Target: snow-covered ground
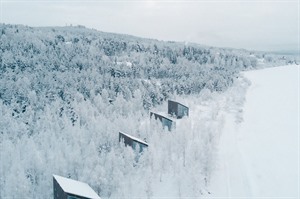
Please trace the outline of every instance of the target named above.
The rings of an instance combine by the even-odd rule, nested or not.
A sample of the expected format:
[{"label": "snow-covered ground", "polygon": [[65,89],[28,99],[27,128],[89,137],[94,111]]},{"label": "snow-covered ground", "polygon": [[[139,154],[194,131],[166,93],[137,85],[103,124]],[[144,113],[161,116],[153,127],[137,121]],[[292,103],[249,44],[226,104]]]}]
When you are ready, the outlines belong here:
[{"label": "snow-covered ground", "polygon": [[[225,122],[221,138],[220,139],[217,163],[217,167],[213,174],[209,187],[211,193],[210,197],[239,198],[241,197],[246,198],[299,198],[299,100],[299,66],[292,65],[245,72],[244,75],[251,83],[246,95],[246,100],[242,109],[229,109],[224,112],[225,116]],[[238,119],[237,114],[242,114],[242,118]]]},{"label": "snow-covered ground", "polygon": [[[24,136],[18,138],[17,133],[26,127],[16,125],[18,121],[13,117],[9,108],[0,103],[3,123],[7,128],[4,140],[1,144],[0,156],[9,161],[0,161],[2,179],[0,188],[0,198],[40,198],[45,195],[52,196],[52,174],[56,173],[64,177],[72,174],[72,178],[88,183],[102,198],[208,198],[298,198],[298,162],[299,152],[298,137],[299,66],[285,66],[246,72],[243,77],[239,77],[225,92],[212,92],[207,89],[202,90],[200,95],[174,96],[174,100],[181,102],[190,108],[189,117],[176,121],[176,129],[171,132],[163,131],[159,122],[151,124],[148,114],[131,110],[142,109],[142,104],[138,105],[142,98],[136,98],[129,102],[119,96],[112,106],[108,106],[107,97],[95,96],[93,105],[79,96],[74,106],[82,121],[86,126],[80,124],[74,125],[66,119],[62,119],[57,113],[61,104],[54,104],[45,109],[44,117],[34,127],[44,133],[36,133],[32,137]],[[134,153],[129,147],[125,148],[118,144],[118,132],[122,130],[140,138],[147,138],[148,148],[137,164]],[[155,111],[167,113],[167,102],[158,107]],[[106,132],[100,140],[99,130]],[[61,122],[65,125],[53,125]],[[16,133],[15,139],[10,138]],[[29,115],[33,112],[25,113]]]}]

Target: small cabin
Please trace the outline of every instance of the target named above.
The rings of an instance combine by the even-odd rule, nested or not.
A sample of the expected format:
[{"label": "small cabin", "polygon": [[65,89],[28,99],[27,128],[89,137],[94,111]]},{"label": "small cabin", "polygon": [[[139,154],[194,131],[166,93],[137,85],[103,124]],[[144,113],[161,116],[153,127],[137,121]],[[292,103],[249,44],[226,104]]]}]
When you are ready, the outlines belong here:
[{"label": "small cabin", "polygon": [[125,146],[130,146],[135,150],[136,150],[138,146],[139,148],[139,153],[141,153],[144,149],[148,147],[148,143],[147,143],[144,141],[135,137],[122,132],[119,132],[119,142],[124,142]]},{"label": "small cabin", "polygon": [[152,112],[150,112],[150,120],[153,116],[155,120],[159,119],[161,122],[164,128],[166,126],[170,132],[174,127],[175,129],[176,123],[174,121],[166,117],[156,113]]},{"label": "small cabin", "polygon": [[178,119],[180,119],[184,117],[185,116],[189,116],[189,108],[186,106],[178,102],[172,101],[173,100],[168,100],[168,114],[177,118]]},{"label": "small cabin", "polygon": [[54,199],[101,199],[97,194],[88,184],[78,181],[63,177],[57,175],[53,175],[53,183]]}]

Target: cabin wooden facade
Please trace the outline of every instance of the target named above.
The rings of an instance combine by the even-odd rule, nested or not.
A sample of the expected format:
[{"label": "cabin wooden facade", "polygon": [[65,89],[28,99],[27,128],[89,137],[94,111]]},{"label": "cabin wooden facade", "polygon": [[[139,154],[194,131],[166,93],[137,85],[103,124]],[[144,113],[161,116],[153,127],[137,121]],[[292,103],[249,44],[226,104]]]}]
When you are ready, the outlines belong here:
[{"label": "cabin wooden facade", "polygon": [[150,112],[150,119],[154,117],[155,120],[158,120],[156,119],[160,120],[161,124],[162,122],[163,127],[167,127],[169,131],[170,131],[175,128],[176,124],[174,121],[166,117],[156,113],[152,112]]},{"label": "cabin wooden facade", "polygon": [[130,146],[135,150],[139,149],[139,153],[143,152],[144,149],[148,147],[148,143],[147,143],[144,141],[135,137],[122,132],[119,132],[119,142],[124,142],[125,146]]},{"label": "cabin wooden facade", "polygon": [[186,106],[178,102],[172,101],[173,100],[168,100],[168,114],[178,119],[180,119],[186,116],[189,116],[189,108]]}]

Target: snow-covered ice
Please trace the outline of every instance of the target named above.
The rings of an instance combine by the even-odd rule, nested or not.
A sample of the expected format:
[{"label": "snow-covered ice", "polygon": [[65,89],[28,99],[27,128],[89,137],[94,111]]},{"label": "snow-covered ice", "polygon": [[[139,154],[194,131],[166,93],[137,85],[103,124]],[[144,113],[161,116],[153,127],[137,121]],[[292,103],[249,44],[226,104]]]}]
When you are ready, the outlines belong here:
[{"label": "snow-covered ice", "polygon": [[212,178],[209,188],[213,197],[245,197],[249,198],[264,197],[289,198],[299,198],[299,88],[299,66],[291,65],[245,72],[244,75],[251,83],[246,95],[246,100],[243,109],[243,122],[237,122],[234,118],[235,113],[229,112],[225,113],[226,117],[223,132],[220,141],[217,167]]}]

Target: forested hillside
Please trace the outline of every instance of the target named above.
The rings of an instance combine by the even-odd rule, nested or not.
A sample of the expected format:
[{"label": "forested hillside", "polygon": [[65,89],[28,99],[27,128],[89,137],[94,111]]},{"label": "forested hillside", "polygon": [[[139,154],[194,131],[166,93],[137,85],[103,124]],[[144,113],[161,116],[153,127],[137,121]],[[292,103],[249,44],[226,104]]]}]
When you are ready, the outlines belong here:
[{"label": "forested hillside", "polygon": [[[143,95],[144,106],[148,108],[161,102],[173,94],[189,94],[198,93],[204,88],[219,91],[223,90],[232,84],[233,79],[238,71],[248,69],[264,64],[276,62],[293,62],[293,59],[285,59],[279,60],[280,55],[275,58],[269,55],[241,50],[223,49],[208,47],[202,47],[196,44],[186,45],[182,43],[168,42],[139,38],[131,36],[100,32],[82,27],[34,28],[23,26],[1,25],[1,38],[0,42],[1,58],[1,99],[9,104],[13,96],[19,97],[23,101],[29,101],[28,97],[18,90],[15,79],[17,79],[37,93],[37,97],[45,96],[66,99],[76,92],[81,93],[87,100],[92,95],[102,94],[104,90],[108,91],[108,96],[114,99],[118,94],[122,94],[127,100],[133,97],[134,90],[140,89]],[[21,80],[18,75],[28,79]],[[13,85],[14,91],[10,91],[12,87],[6,85]]]},{"label": "forested hillside", "polygon": [[[36,28],[18,25],[10,25],[0,24],[0,31],[0,158],[0,198],[33,198],[52,198],[52,174],[57,174],[88,182],[101,197],[108,198],[112,196],[129,197],[135,186],[140,187],[138,195],[151,197],[154,193],[153,182],[158,179],[162,182],[166,173],[166,179],[175,179],[179,189],[178,196],[184,189],[197,196],[202,193],[205,188],[213,162],[213,158],[215,137],[222,122],[217,113],[218,109],[211,100],[216,92],[223,92],[236,82],[240,71],[260,67],[297,62],[293,58],[243,50],[225,49],[174,42],[167,42],[109,33],[105,33],[81,27],[58,27]],[[200,99],[213,104],[207,117],[192,126],[189,120],[182,121],[182,128],[171,134],[162,134],[163,129],[150,127],[148,111],[164,103],[166,99],[200,94]],[[117,134],[120,130],[148,140],[152,144],[137,163],[134,151],[119,144]],[[185,171],[190,173],[185,173],[185,178],[181,179]],[[184,188],[188,184],[192,184],[189,188]],[[180,130],[186,134],[179,134]]]}]

